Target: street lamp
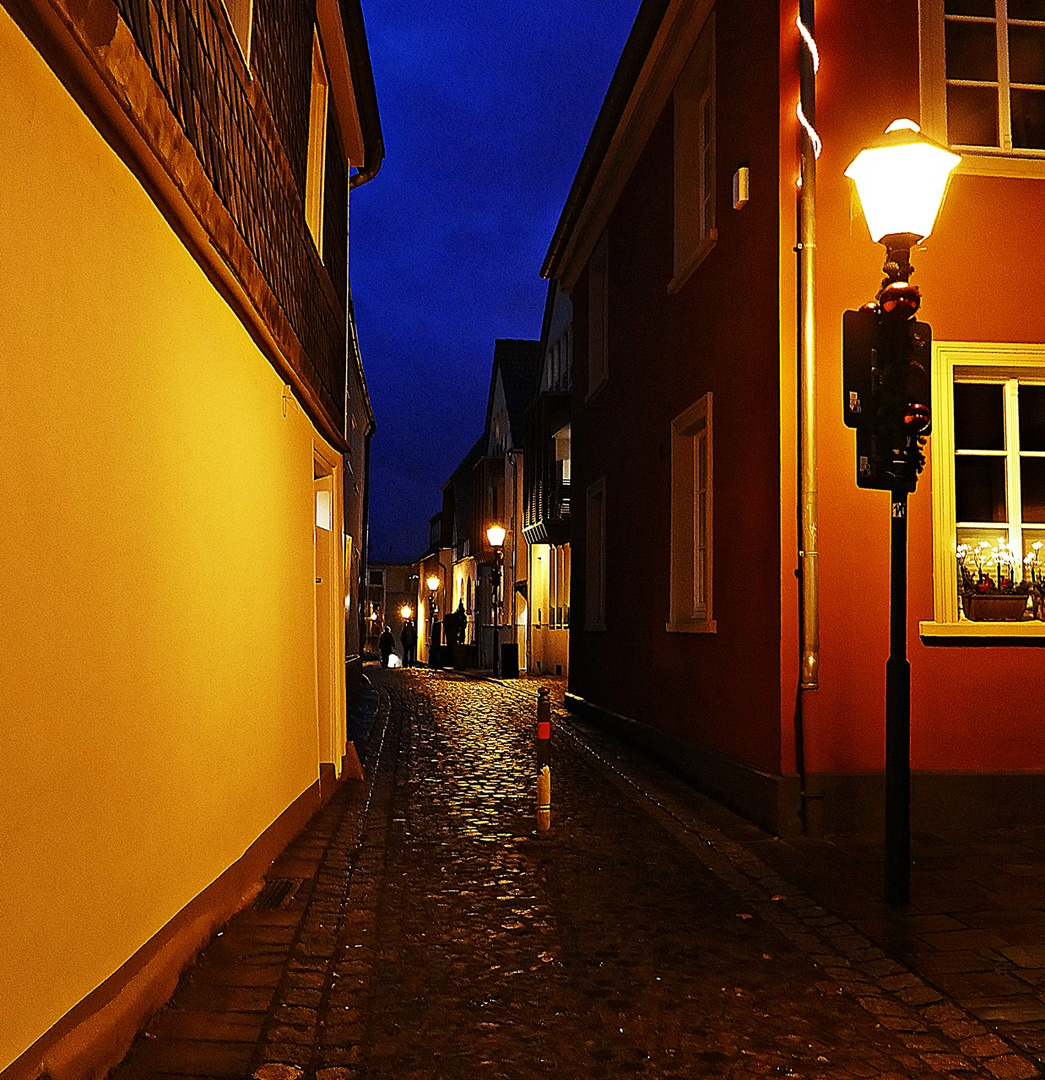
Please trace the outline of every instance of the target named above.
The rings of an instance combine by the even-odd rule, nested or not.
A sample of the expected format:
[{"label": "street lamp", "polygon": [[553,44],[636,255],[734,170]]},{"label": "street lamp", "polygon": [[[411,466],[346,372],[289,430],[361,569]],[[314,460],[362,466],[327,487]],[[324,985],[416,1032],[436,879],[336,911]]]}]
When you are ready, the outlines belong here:
[{"label": "street lamp", "polygon": [[494,656],[493,671],[494,677],[499,677],[500,671],[499,643],[500,603],[500,590],[503,561],[503,546],[507,530],[499,524],[493,524],[486,529],[488,541],[495,552],[495,563],[493,575],[493,599],[494,619],[493,636]]},{"label": "street lamp", "polygon": [[400,614],[403,620],[409,620],[412,616],[412,608],[408,604],[404,604],[400,610]]},{"label": "street lamp", "polygon": [[429,664],[433,669],[437,666],[435,662],[439,645],[435,640],[436,634],[438,607],[436,596],[437,591],[441,583],[440,579],[436,574],[431,574],[426,579],[426,584],[429,591],[429,613],[431,627],[429,637]]},{"label": "street lamp", "polygon": [[923,464],[921,447],[931,426],[929,367],[931,332],[927,325],[913,321],[921,301],[919,290],[911,284],[910,249],[927,238],[933,229],[952,172],[961,158],[923,135],[912,120],[896,120],[873,146],[861,151],[844,173],[854,181],[872,239],[886,246],[885,276],[875,302],[845,316],[844,355],[847,424],[857,429],[858,485],[891,491],[890,584],[890,652],[886,665],[886,753],[885,894],[890,903],[907,904],[910,898],[910,665],[907,658],[907,500]]}]

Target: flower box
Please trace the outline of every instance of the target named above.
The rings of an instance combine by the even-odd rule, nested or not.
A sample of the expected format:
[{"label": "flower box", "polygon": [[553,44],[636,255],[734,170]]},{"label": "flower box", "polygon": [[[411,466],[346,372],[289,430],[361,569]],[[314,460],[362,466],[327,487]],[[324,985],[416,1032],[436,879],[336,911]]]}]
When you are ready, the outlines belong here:
[{"label": "flower box", "polygon": [[966,592],[962,594],[962,608],[966,618],[975,621],[1017,621],[1022,619],[1026,611],[1029,597],[1026,593],[991,593],[981,594]]}]

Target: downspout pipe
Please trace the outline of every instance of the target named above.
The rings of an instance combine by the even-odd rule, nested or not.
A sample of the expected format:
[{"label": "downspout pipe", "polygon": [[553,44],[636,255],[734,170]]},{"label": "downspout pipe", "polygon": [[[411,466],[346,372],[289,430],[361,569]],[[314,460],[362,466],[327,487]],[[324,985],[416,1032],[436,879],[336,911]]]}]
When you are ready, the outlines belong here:
[{"label": "downspout pipe", "polygon": [[818,481],[816,398],[816,284],[815,267],[816,245],[816,158],[820,147],[813,142],[816,119],[815,78],[817,61],[813,41],[815,21],[815,0],[799,0],[800,30],[805,27],[800,52],[800,100],[802,113],[809,126],[800,126],[800,184],[798,194],[798,343],[799,365],[799,507],[800,544],[798,574],[799,579],[800,665],[796,722],[796,766],[800,779],[802,828],[807,835],[819,835],[821,792],[811,791],[806,768],[803,705],[806,694],[819,688]]},{"label": "downspout pipe", "polygon": [[364,487],[362,505],[362,521],[361,525],[362,547],[360,562],[359,599],[358,610],[360,654],[365,656],[367,639],[369,562],[369,521],[371,480],[370,475],[371,453],[371,441],[374,430],[373,426],[365,433],[364,452]]}]

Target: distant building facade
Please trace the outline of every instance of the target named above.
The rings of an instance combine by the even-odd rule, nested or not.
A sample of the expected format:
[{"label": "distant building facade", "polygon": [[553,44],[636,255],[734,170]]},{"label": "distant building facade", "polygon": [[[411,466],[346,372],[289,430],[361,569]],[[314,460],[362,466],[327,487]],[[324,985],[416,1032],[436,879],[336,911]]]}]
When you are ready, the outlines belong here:
[{"label": "distant building facade", "polygon": [[529,670],[538,673],[568,676],[571,572],[570,539],[572,482],[570,404],[573,355],[573,313],[570,298],[555,281],[550,282],[541,336],[541,364],[536,395],[528,408],[526,420],[523,508],[523,533],[528,547],[528,590]]}]

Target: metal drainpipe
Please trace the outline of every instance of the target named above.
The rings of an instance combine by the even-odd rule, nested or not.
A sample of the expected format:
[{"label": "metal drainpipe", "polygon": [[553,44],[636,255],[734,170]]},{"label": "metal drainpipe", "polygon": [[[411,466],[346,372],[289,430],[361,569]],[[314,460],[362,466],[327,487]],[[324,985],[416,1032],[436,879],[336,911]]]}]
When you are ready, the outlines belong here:
[{"label": "metal drainpipe", "polygon": [[[800,589],[800,674],[796,716],[796,763],[801,789],[801,816],[805,835],[820,835],[822,791],[814,791],[806,770],[803,705],[806,693],[819,689],[818,487],[817,478],[815,257],[816,247],[816,152],[809,132],[801,130],[801,181],[798,200],[798,291],[800,408],[799,412],[800,528],[799,575]],[[816,126],[815,73],[811,51],[803,42],[800,55],[800,89],[802,110],[810,125]],[[799,0],[800,17],[811,36],[814,32],[815,0]]]}]

